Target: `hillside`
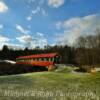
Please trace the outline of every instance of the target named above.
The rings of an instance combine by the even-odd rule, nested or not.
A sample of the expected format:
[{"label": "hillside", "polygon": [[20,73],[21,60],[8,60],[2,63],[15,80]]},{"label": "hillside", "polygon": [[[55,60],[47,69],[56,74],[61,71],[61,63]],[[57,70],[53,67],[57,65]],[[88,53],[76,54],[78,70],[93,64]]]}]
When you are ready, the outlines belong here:
[{"label": "hillside", "polygon": [[0,76],[0,100],[99,100],[100,94],[100,72],[92,74],[86,73],[76,74],[78,73],[62,72],[38,72],[36,73],[32,73],[16,75],[6,76]]}]

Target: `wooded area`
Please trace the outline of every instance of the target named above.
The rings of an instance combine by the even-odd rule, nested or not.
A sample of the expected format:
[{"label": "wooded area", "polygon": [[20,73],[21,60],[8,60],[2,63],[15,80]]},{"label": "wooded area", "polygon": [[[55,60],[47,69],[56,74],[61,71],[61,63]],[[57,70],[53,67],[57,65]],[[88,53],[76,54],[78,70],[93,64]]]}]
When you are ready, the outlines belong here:
[{"label": "wooded area", "polygon": [[82,36],[78,38],[73,47],[71,46],[66,45],[64,46],[59,45],[51,46],[46,46],[43,48],[35,47],[37,48],[32,49],[28,49],[27,47],[23,50],[17,50],[9,49],[8,46],[4,45],[2,50],[0,52],[0,59],[7,59],[14,60],[17,58],[15,57],[26,55],[36,54],[45,53],[57,52],[58,53],[62,56],[61,63],[64,64],[68,64],[81,65],[79,66],[84,65],[90,65],[99,66],[100,64],[100,30],[97,30],[95,35]]}]

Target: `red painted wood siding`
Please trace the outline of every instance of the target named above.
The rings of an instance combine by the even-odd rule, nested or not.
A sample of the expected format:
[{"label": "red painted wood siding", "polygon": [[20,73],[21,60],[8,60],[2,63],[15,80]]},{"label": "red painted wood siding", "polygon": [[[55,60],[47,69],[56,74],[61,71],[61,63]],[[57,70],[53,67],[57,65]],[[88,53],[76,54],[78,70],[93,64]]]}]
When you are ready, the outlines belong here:
[{"label": "red painted wood siding", "polygon": [[24,64],[36,66],[46,66],[53,65],[55,63],[48,61],[26,61],[24,62],[20,61],[16,63],[20,64]]}]

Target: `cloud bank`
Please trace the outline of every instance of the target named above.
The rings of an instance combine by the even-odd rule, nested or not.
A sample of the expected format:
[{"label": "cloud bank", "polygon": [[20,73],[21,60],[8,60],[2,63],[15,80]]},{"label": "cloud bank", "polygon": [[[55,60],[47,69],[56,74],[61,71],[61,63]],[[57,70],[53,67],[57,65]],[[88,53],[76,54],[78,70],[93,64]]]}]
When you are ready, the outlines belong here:
[{"label": "cloud bank", "polygon": [[16,29],[20,32],[24,34],[28,34],[30,31],[26,29],[25,29],[20,25],[17,24],[16,27]]},{"label": "cloud bank", "polygon": [[25,46],[23,47],[34,48],[38,46],[42,48],[48,44],[47,39],[45,38],[43,33],[37,32],[36,35],[36,37],[34,37],[28,34],[26,35],[21,35],[21,36],[16,38],[20,43],[21,44]]},{"label": "cloud bank", "polygon": [[72,19],[66,20],[62,22],[58,21],[60,22],[56,23],[56,27],[59,31],[61,29],[63,30],[63,34],[62,32],[61,34],[57,36],[57,42],[61,43],[63,45],[68,44],[72,45],[75,41],[77,39],[79,38],[77,37],[88,35],[92,34],[91,35],[97,34],[95,32],[98,27],[100,30],[100,15],[98,14],[93,14],[95,15],[90,15],[82,17],[70,18]]},{"label": "cloud bank", "polygon": [[57,8],[63,5],[64,4],[64,0],[48,0],[48,5],[52,7]]},{"label": "cloud bank", "polygon": [[3,13],[7,11],[8,10],[8,6],[2,1],[0,1],[0,13]]}]

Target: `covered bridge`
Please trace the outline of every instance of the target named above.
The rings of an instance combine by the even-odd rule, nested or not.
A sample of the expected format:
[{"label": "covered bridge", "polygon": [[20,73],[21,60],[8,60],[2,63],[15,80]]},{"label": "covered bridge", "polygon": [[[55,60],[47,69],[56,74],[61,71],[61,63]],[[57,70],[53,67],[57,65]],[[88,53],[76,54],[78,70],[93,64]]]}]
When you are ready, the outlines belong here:
[{"label": "covered bridge", "polygon": [[16,62],[20,64],[26,64],[35,66],[48,67],[46,68],[50,69],[54,68],[54,65],[60,63],[61,56],[57,53],[47,53],[45,54],[37,54],[24,56],[20,56],[16,58]]}]

